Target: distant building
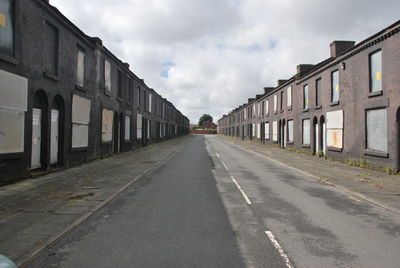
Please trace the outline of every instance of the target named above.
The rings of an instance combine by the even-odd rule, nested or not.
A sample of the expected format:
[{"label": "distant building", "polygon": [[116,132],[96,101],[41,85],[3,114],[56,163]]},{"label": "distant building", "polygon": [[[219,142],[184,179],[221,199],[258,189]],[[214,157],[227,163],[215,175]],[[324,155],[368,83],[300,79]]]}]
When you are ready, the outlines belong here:
[{"label": "distant building", "polygon": [[264,88],[264,92],[240,106],[218,120],[219,133],[244,139],[253,139],[265,143],[278,144],[282,147],[294,148],[318,154],[324,154],[333,158],[350,158],[365,161],[374,166],[400,170],[399,150],[400,138],[400,21],[399,21],[357,44],[351,41],[335,41],[330,44],[331,57],[315,65],[301,64],[297,66],[297,73],[291,78],[278,81],[277,86]]},{"label": "distant building", "polygon": [[204,129],[217,129],[217,125],[211,121],[206,121],[206,123],[205,121],[201,127]]}]

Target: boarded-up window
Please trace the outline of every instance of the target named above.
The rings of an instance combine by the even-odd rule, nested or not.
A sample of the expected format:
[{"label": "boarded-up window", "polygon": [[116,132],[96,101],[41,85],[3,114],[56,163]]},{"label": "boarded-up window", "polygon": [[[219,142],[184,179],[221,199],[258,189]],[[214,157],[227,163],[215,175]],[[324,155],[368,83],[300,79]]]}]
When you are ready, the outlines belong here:
[{"label": "boarded-up window", "polygon": [[111,94],[111,65],[109,61],[105,60],[104,63],[104,83],[105,91],[107,94]]},{"label": "boarded-up window", "polygon": [[88,135],[89,129],[90,115],[91,101],[88,99],[80,97],[76,95],[73,95],[72,102],[72,148],[87,147],[88,145]]},{"label": "boarded-up window", "polygon": [[150,139],[151,139],[151,122],[152,121],[148,120],[147,129],[147,138]]},{"label": "boarded-up window", "polygon": [[132,80],[133,79],[129,78],[127,80],[127,102],[130,104],[134,103],[133,102],[133,93]]},{"label": "boarded-up window", "polygon": [[14,58],[14,0],[1,0],[0,3],[0,53],[7,55]]},{"label": "boarded-up window", "polygon": [[44,51],[45,67],[46,71],[54,75],[58,75],[58,66],[59,36],[59,32],[57,28],[48,22],[46,22],[45,27]]},{"label": "boarded-up window", "polygon": [[268,140],[270,139],[270,125],[268,121],[266,124],[265,122],[265,139]]},{"label": "boarded-up window", "polygon": [[278,130],[277,121],[273,121],[273,125],[272,127],[273,133],[273,137],[272,137],[274,142],[277,142],[278,140]]},{"label": "boarded-up window", "polygon": [[331,100],[332,102],[336,102],[339,101],[339,71],[337,70],[331,73]]},{"label": "boarded-up window", "polygon": [[153,112],[152,111],[152,95],[153,94],[149,93],[149,99],[148,97],[149,103],[149,113]]},{"label": "boarded-up window", "polygon": [[287,140],[289,142],[293,142],[293,120],[288,120],[287,124],[288,130],[287,128],[288,133]]},{"label": "boarded-up window", "polygon": [[367,148],[371,150],[386,152],[388,151],[387,138],[387,109],[377,109],[375,110],[368,110],[366,114],[367,118],[366,117],[367,125]]},{"label": "boarded-up window", "polygon": [[252,137],[255,137],[256,135],[256,127],[254,123],[252,125]]},{"label": "boarded-up window", "polygon": [[380,50],[370,55],[370,92],[374,92],[381,91],[382,89],[382,57],[381,52]]},{"label": "boarded-up window", "polygon": [[302,122],[302,133],[303,135],[302,140],[302,144],[305,145],[309,145],[310,143],[310,119],[304,119]]},{"label": "boarded-up window", "polygon": [[102,111],[102,142],[108,142],[112,141],[113,123],[113,112],[112,110],[104,109]]},{"label": "boarded-up window", "polygon": [[0,154],[23,152],[24,150],[24,135],[25,113],[27,110],[27,93],[28,81],[26,78],[19,76],[0,70]]},{"label": "boarded-up window", "polygon": [[83,87],[84,85],[84,71],[85,57],[85,53],[82,49],[78,48],[77,53],[77,67],[76,72],[77,70],[76,79],[77,79],[76,82],[77,85]]},{"label": "boarded-up window", "polygon": [[266,100],[265,105],[265,111],[267,117],[269,114],[269,100]]},{"label": "boarded-up window", "polygon": [[136,125],[137,133],[137,139],[142,139],[142,127],[143,123],[142,116],[141,114],[137,114],[137,125],[136,123],[137,127]]},{"label": "boarded-up window", "polygon": [[291,86],[287,88],[287,107],[289,107],[289,109],[292,105],[292,88]]},{"label": "boarded-up window", "polygon": [[121,100],[122,96],[122,74],[120,70],[117,70],[117,92],[118,98],[120,98]]},{"label": "boarded-up window", "polygon": [[309,108],[309,104],[308,89],[308,85],[304,85],[303,88],[303,109],[307,109]]},{"label": "boarded-up window", "polygon": [[275,93],[274,98],[274,113],[278,112],[277,111],[277,105],[278,97]]},{"label": "boarded-up window", "polygon": [[126,115],[125,118],[125,141],[130,141],[131,139],[131,117]]},{"label": "boarded-up window", "polygon": [[284,97],[284,91],[281,91],[280,94],[280,111],[284,110],[283,109]]},{"label": "boarded-up window", "polygon": [[258,123],[257,126],[257,138],[260,139],[261,137],[261,124]]},{"label": "boarded-up window", "polygon": [[252,116],[254,116],[252,117],[256,116],[256,104],[253,104],[252,108],[253,108]]},{"label": "boarded-up window", "polygon": [[343,128],[344,124],[343,119],[343,110],[337,110],[339,111],[327,112],[327,126],[326,124],[327,132],[327,145],[328,147],[339,148],[339,149],[343,148]]}]

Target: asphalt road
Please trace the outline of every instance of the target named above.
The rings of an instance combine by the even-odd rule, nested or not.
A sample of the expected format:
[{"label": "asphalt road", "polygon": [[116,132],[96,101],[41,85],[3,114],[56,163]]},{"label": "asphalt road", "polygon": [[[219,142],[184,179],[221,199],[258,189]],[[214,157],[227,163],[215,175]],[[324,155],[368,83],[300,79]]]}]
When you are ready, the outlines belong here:
[{"label": "asphalt road", "polygon": [[216,136],[193,136],[180,152],[136,183],[38,258],[29,266],[34,267],[400,267],[400,216],[353,197],[332,187],[321,184],[308,177],[256,154],[233,145]]}]

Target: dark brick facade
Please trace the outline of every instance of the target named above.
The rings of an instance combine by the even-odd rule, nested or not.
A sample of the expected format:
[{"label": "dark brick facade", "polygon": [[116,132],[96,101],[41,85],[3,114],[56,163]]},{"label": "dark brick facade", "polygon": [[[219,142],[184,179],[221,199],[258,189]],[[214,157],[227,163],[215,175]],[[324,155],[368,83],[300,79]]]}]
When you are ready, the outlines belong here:
[{"label": "dark brick facade", "polygon": [[[0,143],[0,185],[13,180],[18,176],[22,178],[29,176],[31,169],[33,107],[41,110],[40,170],[48,171],[54,168],[67,167],[98,158],[105,157],[116,152],[128,151],[150,143],[189,133],[189,120],[168,101],[146,85],[144,81],[129,70],[129,65],[121,61],[103,46],[101,39],[87,36],[45,0],[23,0],[14,2],[14,56],[0,54],[0,68],[3,80],[16,76],[27,80],[26,107],[23,131],[23,149],[1,151],[1,139]],[[88,128],[87,146],[73,146],[73,96],[79,96],[90,102],[90,122],[80,125]],[[59,111],[57,145],[58,153],[56,161],[51,162],[51,146],[52,128],[52,109]],[[114,116],[112,126],[112,140],[107,142],[102,141],[103,121],[102,109],[112,110]],[[84,86],[77,86],[77,50],[84,51]],[[104,71],[104,59],[111,63],[111,92],[105,91]],[[0,98],[13,93],[7,88],[7,81],[1,81]],[[141,138],[137,136],[137,122],[138,114],[143,115]],[[5,109],[12,111],[13,107],[3,108],[0,100],[0,112]],[[55,70],[47,65],[57,66]],[[129,132],[126,128],[129,123]]]},{"label": "dark brick facade", "polygon": [[[297,65],[297,73],[291,79],[278,81],[278,86],[265,88],[263,94],[257,96],[224,116],[218,121],[219,133],[249,139],[257,139],[264,143],[275,143],[283,147],[294,148],[319,154],[324,154],[332,158],[353,159],[364,161],[372,166],[399,170],[399,160],[400,84],[400,21],[357,44],[349,41],[336,41],[331,44],[331,57],[315,65]],[[377,51],[381,53],[381,70],[373,74],[371,70],[371,55]],[[382,89],[371,93],[372,74],[382,83]],[[259,105],[269,99],[269,112],[258,111]],[[333,72],[338,71],[339,82],[338,87],[332,88]],[[308,87],[308,108],[304,104],[304,95]],[[289,87],[291,90],[291,105],[289,108],[287,99]],[[331,99],[336,89],[340,93],[337,101]],[[274,98],[277,98],[278,111],[274,112]],[[372,117],[373,112],[385,115],[380,117]],[[269,139],[265,129],[269,125]],[[289,120],[293,127],[290,131],[288,124]],[[276,121],[276,134],[272,127]],[[311,127],[306,128],[308,118]],[[372,121],[366,120],[369,115]],[[291,139],[289,132],[293,134]]]}]

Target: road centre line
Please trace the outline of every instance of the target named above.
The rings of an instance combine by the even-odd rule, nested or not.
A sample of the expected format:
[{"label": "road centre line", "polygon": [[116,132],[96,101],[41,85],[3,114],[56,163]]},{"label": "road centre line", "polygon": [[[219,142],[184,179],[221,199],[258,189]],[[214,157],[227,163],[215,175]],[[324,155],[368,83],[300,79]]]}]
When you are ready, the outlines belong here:
[{"label": "road centre line", "polygon": [[221,158],[221,162],[224,167],[227,171],[229,171],[228,167],[226,165],[222,159]]},{"label": "road centre line", "polygon": [[279,253],[285,262],[286,266],[289,268],[293,268],[293,266],[290,261],[288,257],[280,245],[277,241],[271,231],[266,231],[265,232],[267,236],[270,240],[275,248],[279,251]]},{"label": "road centre line", "polygon": [[220,160],[220,157],[218,153],[216,153],[216,155]]},{"label": "road centre line", "polygon": [[233,176],[230,176],[232,180],[235,184],[241,193],[247,204],[250,205],[252,204],[250,200],[241,187]]},{"label": "road centre line", "polygon": [[362,201],[358,199],[351,196],[348,196],[348,198],[355,201],[359,203],[362,203]]}]

